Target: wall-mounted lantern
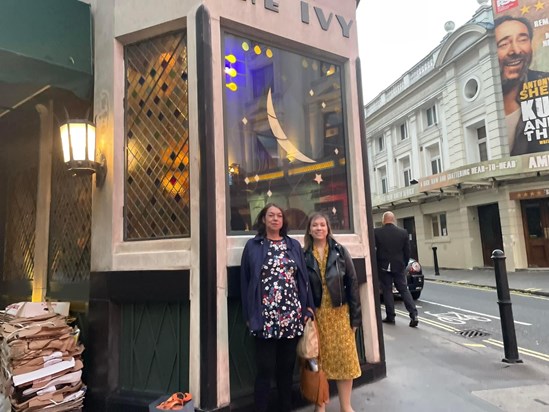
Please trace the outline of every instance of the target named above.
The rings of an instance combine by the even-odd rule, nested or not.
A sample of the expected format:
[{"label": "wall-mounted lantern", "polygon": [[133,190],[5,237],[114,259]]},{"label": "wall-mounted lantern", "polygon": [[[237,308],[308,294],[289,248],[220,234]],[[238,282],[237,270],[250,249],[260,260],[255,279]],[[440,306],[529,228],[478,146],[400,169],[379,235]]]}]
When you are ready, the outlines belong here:
[{"label": "wall-mounted lantern", "polygon": [[96,159],[96,136],[95,125],[87,120],[82,120],[69,120],[60,127],[60,131],[64,158],[65,163],[68,169],[76,175],[87,175],[96,173],[96,186],[100,187],[104,182],[106,174],[106,164],[104,156],[100,154]]}]

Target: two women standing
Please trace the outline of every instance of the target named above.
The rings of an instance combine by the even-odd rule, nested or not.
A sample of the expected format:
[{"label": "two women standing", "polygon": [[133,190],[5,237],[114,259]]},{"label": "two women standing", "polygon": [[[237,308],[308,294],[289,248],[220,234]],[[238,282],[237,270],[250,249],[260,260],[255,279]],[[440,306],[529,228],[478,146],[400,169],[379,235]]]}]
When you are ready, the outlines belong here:
[{"label": "two women standing", "polygon": [[309,220],[305,237],[305,255],[298,241],[287,236],[287,222],[282,209],[274,204],[267,204],[259,214],[256,221],[257,235],[246,243],[241,262],[241,291],[244,320],[255,339],[257,373],[254,391],[255,411],[267,411],[271,379],[276,379],[279,398],[277,411],[290,411],[293,376],[298,338],[302,335],[304,322],[313,316],[312,308],[316,306],[321,350],[320,363],[328,378],[336,380],[342,412],[352,412],[350,398],[353,379],[361,375],[355,342],[354,332],[361,323],[360,304],[358,294],[358,284],[352,260],[347,250],[332,238],[328,219],[324,215],[314,214]]}]

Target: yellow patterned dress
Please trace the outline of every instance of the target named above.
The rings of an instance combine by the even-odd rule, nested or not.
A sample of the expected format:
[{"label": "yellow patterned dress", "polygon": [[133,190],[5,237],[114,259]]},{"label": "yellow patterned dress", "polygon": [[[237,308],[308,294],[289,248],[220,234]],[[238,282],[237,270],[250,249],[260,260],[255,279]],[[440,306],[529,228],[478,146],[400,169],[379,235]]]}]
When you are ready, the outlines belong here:
[{"label": "yellow patterned dress", "polygon": [[325,279],[326,266],[328,255],[328,244],[324,251],[324,259],[321,259],[316,249],[313,247],[313,254],[319,265],[322,283],[322,299],[320,308],[317,309],[317,314],[316,318],[319,329],[320,345],[320,365],[329,380],[345,380],[354,379],[360,377],[361,373],[356,346],[355,335],[350,325],[349,305],[345,304],[339,307],[333,308],[330,296]]}]

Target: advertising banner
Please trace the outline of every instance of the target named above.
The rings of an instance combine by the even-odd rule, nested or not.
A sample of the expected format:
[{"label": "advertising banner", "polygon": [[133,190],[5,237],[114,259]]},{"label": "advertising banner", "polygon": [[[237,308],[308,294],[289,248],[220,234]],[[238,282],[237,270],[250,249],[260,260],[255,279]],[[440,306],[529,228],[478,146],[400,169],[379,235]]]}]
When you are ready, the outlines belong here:
[{"label": "advertising banner", "polygon": [[506,123],[511,156],[538,152],[549,151],[549,127],[548,123],[549,109],[549,5],[539,0],[492,0],[494,19],[494,33],[500,70]]}]

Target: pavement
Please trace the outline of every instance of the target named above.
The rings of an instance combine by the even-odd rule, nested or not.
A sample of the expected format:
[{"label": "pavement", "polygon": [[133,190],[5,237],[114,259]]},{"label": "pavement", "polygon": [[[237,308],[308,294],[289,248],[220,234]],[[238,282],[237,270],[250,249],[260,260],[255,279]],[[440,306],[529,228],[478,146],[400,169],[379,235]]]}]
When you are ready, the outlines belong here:
[{"label": "pavement", "polygon": [[[405,412],[494,412],[498,411],[515,412],[549,412],[549,361],[527,358],[521,363],[510,364],[501,361],[505,354],[502,348],[474,345],[470,339],[420,323],[418,328],[409,328],[407,315],[400,301],[397,305],[397,325],[383,325],[387,368],[387,377],[352,390],[352,405],[356,412],[370,411]],[[443,282],[468,284],[496,289],[494,269],[459,270],[455,269],[440,269],[437,276],[433,268],[423,267],[426,281]],[[529,293],[542,300],[549,295],[549,270],[512,271],[507,274],[510,289],[523,293]],[[327,412],[340,411],[338,399],[335,395],[326,408]],[[315,409],[311,406],[297,410],[301,412],[311,412]]]}]

